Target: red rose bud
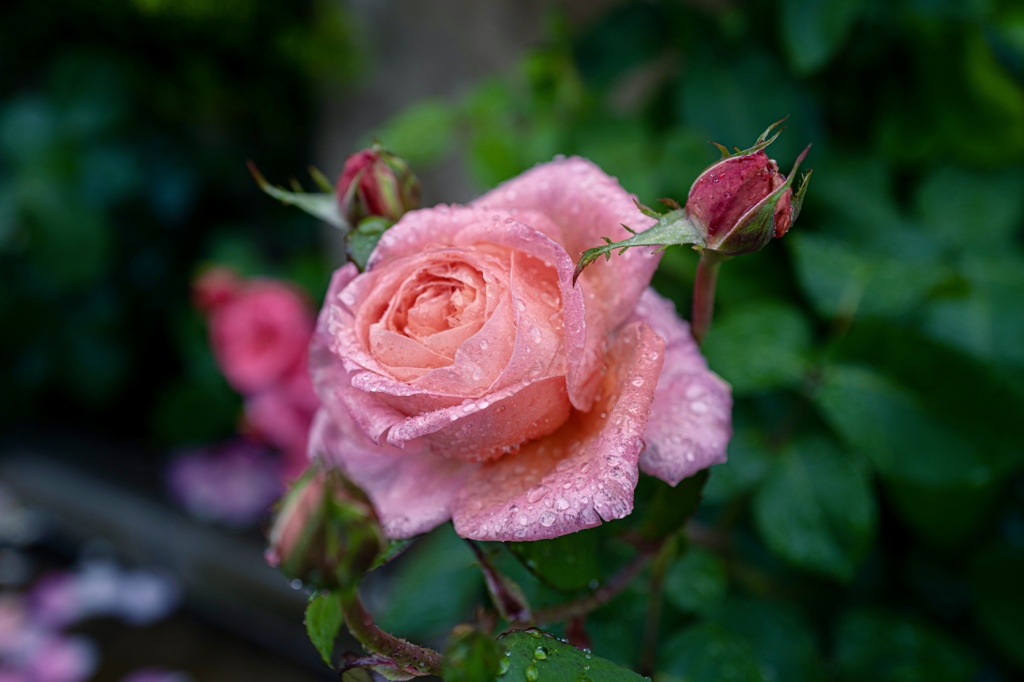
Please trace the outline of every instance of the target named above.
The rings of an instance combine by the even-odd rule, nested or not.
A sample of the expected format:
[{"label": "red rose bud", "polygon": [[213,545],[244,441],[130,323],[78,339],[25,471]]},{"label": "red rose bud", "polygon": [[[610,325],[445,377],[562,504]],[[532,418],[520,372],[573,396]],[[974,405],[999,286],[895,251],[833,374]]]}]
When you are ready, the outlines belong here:
[{"label": "red rose bud", "polygon": [[372,506],[363,494],[337,472],[324,472],[314,465],[301,477],[283,499],[269,535],[268,563],[279,568],[289,578],[298,579],[315,587],[328,589],[353,587],[387,545]]},{"label": "red rose bud", "polygon": [[773,124],[751,149],[727,156],[704,171],[692,185],[686,204],[688,216],[705,238],[708,249],[729,256],[750,253],[761,249],[774,237],[782,237],[798,216],[809,174],[806,174],[795,194],[790,186],[796,171],[809,149],[805,149],[798,158],[788,178],[780,173],[776,162],[768,157],[762,150],[776,138],[764,139],[777,124]]},{"label": "red rose bud", "polygon": [[337,184],[337,193],[340,213],[353,227],[365,218],[376,216],[396,220],[408,211],[418,208],[420,204],[420,183],[405,160],[388,152],[377,144],[370,148],[354,154],[348,158]]}]

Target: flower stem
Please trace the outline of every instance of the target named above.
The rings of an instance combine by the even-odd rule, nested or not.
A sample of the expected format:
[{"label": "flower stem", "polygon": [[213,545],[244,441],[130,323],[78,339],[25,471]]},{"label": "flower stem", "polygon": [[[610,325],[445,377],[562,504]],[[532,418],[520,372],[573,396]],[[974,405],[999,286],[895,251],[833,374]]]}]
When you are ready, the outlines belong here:
[{"label": "flower stem", "polygon": [[650,593],[644,631],[643,649],[640,664],[640,674],[652,677],[654,670],[658,633],[660,621],[663,591],[665,576],[668,568],[678,551],[679,547],[679,539],[674,535],[663,543],[652,564],[650,578]]},{"label": "flower stem", "polygon": [[713,315],[716,281],[720,265],[727,257],[706,249],[702,251],[696,274],[693,296],[692,314],[692,334],[698,345],[702,343],[711,324]]},{"label": "flower stem", "polygon": [[577,600],[537,610],[533,613],[533,623],[540,624],[557,622],[585,615],[596,608],[610,601],[632,582],[644,567],[651,556],[649,552],[641,552],[617,574],[596,590],[590,594]]},{"label": "flower stem", "polygon": [[434,650],[416,645],[385,632],[376,625],[371,614],[365,608],[355,588],[341,592],[341,605],[347,626],[352,635],[371,653],[384,655],[413,674],[426,675],[441,675],[441,655]]}]

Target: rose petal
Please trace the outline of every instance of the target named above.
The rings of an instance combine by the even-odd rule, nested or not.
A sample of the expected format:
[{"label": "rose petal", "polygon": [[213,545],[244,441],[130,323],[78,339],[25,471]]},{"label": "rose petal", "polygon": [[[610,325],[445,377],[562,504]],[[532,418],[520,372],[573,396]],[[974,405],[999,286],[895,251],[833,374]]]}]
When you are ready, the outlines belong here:
[{"label": "rose petal", "polygon": [[506,454],[521,443],[549,434],[561,426],[569,416],[571,407],[567,395],[563,375],[536,380],[527,380],[491,394],[480,400],[465,400],[461,404],[410,418],[394,426],[388,434],[388,443],[403,447],[406,442],[423,437],[436,454],[472,461],[484,461]]},{"label": "rose petal", "polygon": [[427,532],[450,518],[453,499],[477,465],[438,457],[420,452],[375,445],[365,437],[350,419],[340,419],[322,409],[315,417],[310,437],[310,458],[323,457],[331,464],[338,467],[367,494],[374,506],[386,535],[393,539],[407,538]]},{"label": "rose petal", "polygon": [[633,491],[638,480],[637,459],[643,447],[642,435],[661,364],[664,342],[644,323],[631,323],[619,333],[608,354],[609,368],[602,381],[603,394],[590,413],[575,412],[561,429],[545,438],[526,444],[519,453],[482,466],[472,473],[454,502],[453,517],[457,534],[479,540],[535,540],[556,537],[628,515],[632,509]]},{"label": "rose petal", "polygon": [[[516,218],[524,211],[541,212],[560,227],[560,237],[553,237],[561,243],[575,264],[584,250],[601,245],[605,236],[616,242],[631,236],[621,225],[640,231],[652,225],[654,221],[641,213],[634,203],[634,197],[592,162],[577,156],[542,164],[508,181],[471,203],[470,207],[482,209],[517,209]],[[658,265],[661,256],[645,248],[634,248],[615,258],[613,262],[597,261],[584,271],[581,280],[591,284],[595,295],[594,303],[603,311],[607,328],[614,328],[627,319]]]},{"label": "rose petal", "polygon": [[648,447],[640,458],[640,469],[673,485],[703,469],[726,460],[726,448],[732,433],[731,420],[731,394],[729,385],[709,369],[690,333],[688,325],[677,316],[672,303],[647,288],[636,307],[635,318],[647,322],[666,342],[664,366],[658,382],[644,437]]}]

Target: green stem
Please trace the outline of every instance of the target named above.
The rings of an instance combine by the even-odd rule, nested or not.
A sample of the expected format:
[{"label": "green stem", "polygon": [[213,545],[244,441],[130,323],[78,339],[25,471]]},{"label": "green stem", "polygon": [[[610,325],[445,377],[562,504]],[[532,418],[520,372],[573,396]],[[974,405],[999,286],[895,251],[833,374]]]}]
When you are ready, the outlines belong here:
[{"label": "green stem", "polygon": [[543,624],[561,621],[585,615],[600,606],[610,601],[631,583],[644,567],[651,555],[649,552],[641,552],[615,576],[590,594],[577,600],[549,607],[536,610],[533,615],[533,622],[537,624]]},{"label": "green stem", "polygon": [[441,675],[441,655],[434,650],[416,645],[385,632],[376,625],[371,614],[366,610],[356,589],[351,589],[341,592],[341,604],[347,627],[356,640],[360,642],[367,651],[384,655],[411,672],[415,671],[422,675]]},{"label": "green stem", "polygon": [[720,265],[727,257],[706,249],[702,253],[697,269],[693,295],[692,315],[692,333],[699,346],[702,343],[710,327],[713,315],[716,282]]},{"label": "green stem", "polygon": [[643,648],[640,664],[640,674],[650,677],[654,671],[664,583],[666,573],[669,566],[677,554],[679,547],[679,539],[674,535],[665,541],[652,563],[650,579],[650,592],[644,632]]}]

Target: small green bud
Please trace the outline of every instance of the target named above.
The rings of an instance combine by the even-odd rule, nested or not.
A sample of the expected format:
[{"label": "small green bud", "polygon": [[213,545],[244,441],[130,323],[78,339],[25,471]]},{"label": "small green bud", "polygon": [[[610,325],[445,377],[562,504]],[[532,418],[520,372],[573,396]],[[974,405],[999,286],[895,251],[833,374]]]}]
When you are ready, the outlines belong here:
[{"label": "small green bud", "polygon": [[287,576],[321,589],[347,588],[355,586],[387,544],[372,506],[363,493],[336,471],[323,471],[314,464],[293,486],[289,493],[283,498],[269,535],[269,548],[266,555],[268,563],[279,568]]}]

